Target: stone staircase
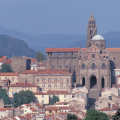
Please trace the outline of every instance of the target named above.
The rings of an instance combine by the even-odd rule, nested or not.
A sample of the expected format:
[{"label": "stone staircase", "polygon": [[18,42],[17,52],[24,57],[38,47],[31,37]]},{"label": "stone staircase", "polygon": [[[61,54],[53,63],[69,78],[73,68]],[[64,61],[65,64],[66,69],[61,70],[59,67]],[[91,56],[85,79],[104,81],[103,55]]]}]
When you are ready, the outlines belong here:
[{"label": "stone staircase", "polygon": [[88,95],[88,102],[89,106],[88,104],[89,108],[93,106],[94,104],[95,106],[94,102],[99,98],[100,92],[101,91],[97,90],[97,86],[95,86],[89,90]]}]

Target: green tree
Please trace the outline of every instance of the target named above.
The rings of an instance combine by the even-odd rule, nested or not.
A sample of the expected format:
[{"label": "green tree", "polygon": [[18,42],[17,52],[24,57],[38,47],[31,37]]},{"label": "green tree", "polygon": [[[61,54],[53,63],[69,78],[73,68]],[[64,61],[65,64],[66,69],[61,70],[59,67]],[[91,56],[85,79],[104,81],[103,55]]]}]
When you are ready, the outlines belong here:
[{"label": "green tree", "polygon": [[57,102],[59,102],[59,97],[54,95],[52,96],[54,97],[50,98],[49,104],[52,105]]},{"label": "green tree", "polygon": [[69,114],[71,113],[67,114],[67,120],[78,120],[78,117],[74,114]]},{"label": "green tree", "polygon": [[86,112],[86,116],[85,120],[108,120],[108,117],[105,113],[101,112],[98,111],[94,109],[90,109],[90,110]]},{"label": "green tree", "polygon": [[1,72],[13,72],[12,67],[7,63],[3,64],[2,63]]},{"label": "green tree", "polygon": [[7,91],[4,89],[0,88],[0,99],[3,99],[4,103],[5,104],[9,104],[9,98],[7,94]]},{"label": "green tree", "polygon": [[43,53],[39,51],[40,52],[37,52],[36,56],[36,60],[39,62],[44,60],[45,57],[44,57]]},{"label": "green tree", "polygon": [[112,116],[112,120],[120,120],[120,109],[118,109],[116,113],[114,113],[116,114]]},{"label": "green tree", "polygon": [[23,90],[21,91],[17,94],[16,92],[13,99],[14,100],[13,103],[14,106],[16,107],[23,104],[28,104],[35,101],[35,97],[32,91],[28,90],[24,91]]}]

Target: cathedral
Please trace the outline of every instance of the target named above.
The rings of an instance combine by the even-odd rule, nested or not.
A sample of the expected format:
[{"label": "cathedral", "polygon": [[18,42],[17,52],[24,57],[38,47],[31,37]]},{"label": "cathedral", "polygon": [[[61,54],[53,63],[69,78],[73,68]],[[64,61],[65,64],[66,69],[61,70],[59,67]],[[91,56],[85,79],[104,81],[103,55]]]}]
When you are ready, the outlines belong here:
[{"label": "cathedral", "polygon": [[89,90],[94,88],[95,89],[99,91],[106,87],[109,88],[113,85],[111,84],[120,84],[120,80],[118,78],[117,80],[117,75],[120,75],[120,48],[106,48],[106,44],[105,40],[101,35],[97,34],[97,28],[93,14],[92,13],[88,21],[87,31],[87,35],[86,48],[81,48],[81,46],[77,48],[46,48],[47,56],[47,64],[46,64],[48,69],[69,69],[71,73],[72,71],[75,79],[74,82],[75,82],[81,86],[87,86],[85,87]]}]

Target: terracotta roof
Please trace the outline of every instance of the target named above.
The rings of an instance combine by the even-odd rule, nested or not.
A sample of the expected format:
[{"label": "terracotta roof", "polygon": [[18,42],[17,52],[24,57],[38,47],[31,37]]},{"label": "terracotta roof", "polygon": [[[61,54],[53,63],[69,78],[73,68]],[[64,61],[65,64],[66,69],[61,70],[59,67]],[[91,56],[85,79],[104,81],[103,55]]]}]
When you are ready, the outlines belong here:
[{"label": "terracotta roof", "polygon": [[[46,52],[77,52],[81,49],[80,48],[46,48]],[[82,48],[84,51],[87,51],[87,48]]]},{"label": "terracotta roof", "polygon": [[34,74],[36,72],[33,70],[28,70],[20,72],[20,74]]},{"label": "terracotta roof", "polygon": [[21,119],[26,119],[26,116],[16,116],[19,117]]},{"label": "terracotta roof", "polygon": [[34,109],[36,108],[30,107],[30,111],[31,110],[35,112],[38,110]]},{"label": "terracotta roof", "polygon": [[109,51],[120,51],[120,48],[105,48]]},{"label": "terracotta roof", "polygon": [[25,82],[21,83],[18,83],[7,86],[10,87],[38,87],[34,85],[29,83],[23,83]]},{"label": "terracotta roof", "polygon": [[[101,111],[111,111],[111,107],[107,107],[100,110]],[[118,105],[113,105],[113,106],[112,110],[116,110],[120,108],[119,107]]]},{"label": "terracotta roof", "polygon": [[37,60],[35,59],[31,59],[31,62],[35,62]]},{"label": "terracotta roof", "polygon": [[0,62],[3,62],[5,59],[6,58],[0,58]]},{"label": "terracotta roof", "polygon": [[72,73],[70,73],[68,69],[41,69],[37,71],[35,71],[35,74],[68,74],[72,75]]},{"label": "terracotta roof", "polygon": [[30,104],[24,104],[22,105],[29,106],[33,106]]},{"label": "terracotta roof", "polygon": [[10,59],[5,59],[4,63],[6,63],[11,64],[12,62],[12,60]]},{"label": "terracotta roof", "polygon": [[120,84],[113,84],[112,87],[120,87]]},{"label": "terracotta roof", "polygon": [[69,104],[69,102],[58,102],[53,105],[60,105],[65,104]]},{"label": "terracotta roof", "polygon": [[40,92],[35,92],[34,95],[48,95],[46,93],[39,91]]},{"label": "terracotta roof", "polygon": [[51,94],[55,95],[53,94],[71,94],[67,91],[59,91],[49,90],[48,89],[47,94],[51,95]]},{"label": "terracotta roof", "polygon": [[44,108],[44,106],[43,106],[38,103],[35,104],[40,108]]},{"label": "terracotta roof", "polygon": [[120,75],[117,75],[117,77],[120,77]]},{"label": "terracotta roof", "polygon": [[46,107],[46,110],[60,110],[60,108],[58,107]]},{"label": "terracotta roof", "polygon": [[18,76],[18,73],[12,72],[8,72],[4,73],[0,73],[0,76]]},{"label": "terracotta roof", "polygon": [[11,108],[0,108],[0,111],[12,110],[14,109]]},{"label": "terracotta roof", "polygon": [[68,107],[60,107],[60,109],[71,109]]}]

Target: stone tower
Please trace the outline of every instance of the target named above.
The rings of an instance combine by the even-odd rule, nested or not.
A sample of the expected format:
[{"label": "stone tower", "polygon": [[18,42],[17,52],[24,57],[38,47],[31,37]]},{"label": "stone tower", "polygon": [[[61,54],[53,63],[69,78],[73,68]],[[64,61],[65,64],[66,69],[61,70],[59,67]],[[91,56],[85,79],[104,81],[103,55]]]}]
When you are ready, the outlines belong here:
[{"label": "stone tower", "polygon": [[95,23],[95,19],[92,13],[91,15],[88,22],[87,31],[87,42],[86,46],[87,48],[91,46],[91,40],[97,33],[97,28]]}]

